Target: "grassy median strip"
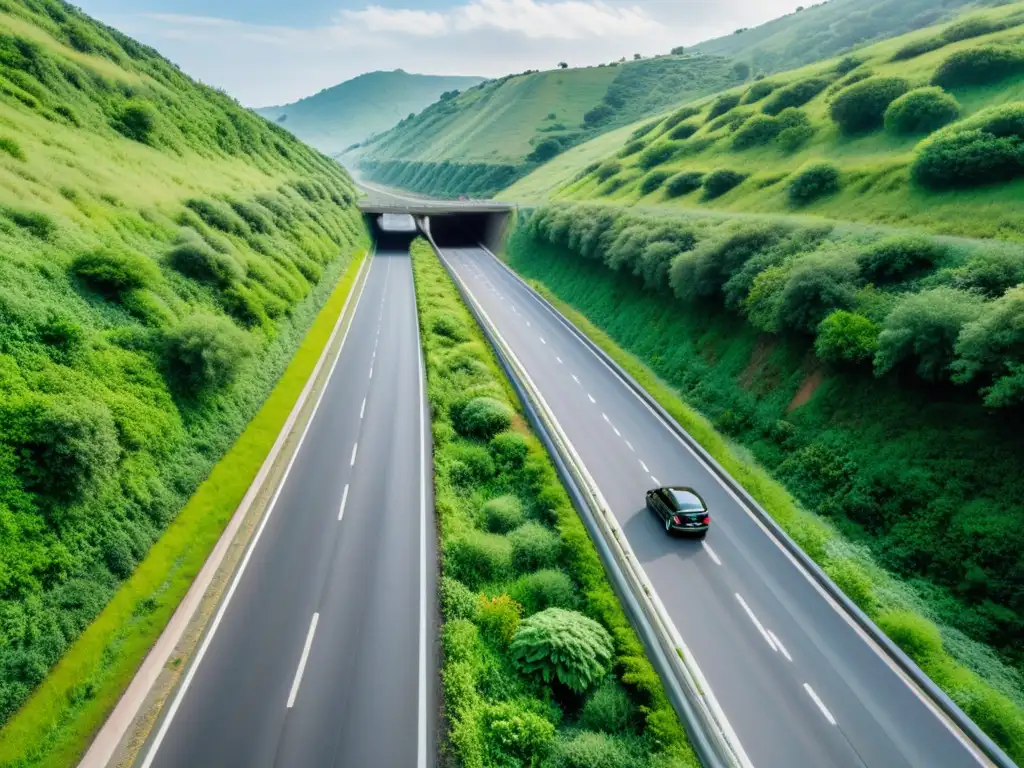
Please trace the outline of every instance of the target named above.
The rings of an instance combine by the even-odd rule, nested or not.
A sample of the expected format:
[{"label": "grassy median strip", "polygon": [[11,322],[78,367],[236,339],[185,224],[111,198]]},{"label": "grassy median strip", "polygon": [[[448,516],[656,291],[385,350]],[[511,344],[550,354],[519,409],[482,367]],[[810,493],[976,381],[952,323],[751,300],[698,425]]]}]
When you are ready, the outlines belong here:
[{"label": "grassy median strip", "polygon": [[[927,615],[913,591],[879,566],[865,549],[851,544],[833,525],[800,506],[793,496],[743,449],[723,436],[707,418],[690,406],[641,359],[619,346],[613,338],[539,280],[530,278],[526,281],[632,376],[704,449],[768,511],[773,518],[857,605],[869,615],[889,637],[993,739],[1018,763],[1024,758],[1024,712],[1012,697],[1014,679],[1007,680],[997,687],[977,671],[984,670],[997,680],[1005,675],[1000,664],[991,660],[992,652],[963,637],[958,642],[972,650],[973,670],[950,652],[946,636]],[[547,247],[518,233],[510,241],[509,262],[529,275],[545,259],[561,258]],[[531,248],[545,249],[534,257],[529,256]]]},{"label": "grassy median strip", "polygon": [[441,535],[442,575],[439,590],[443,617],[443,687],[449,730],[445,750],[456,765],[477,768],[514,765],[644,768],[698,765],[660,681],[608,583],[595,549],[556,474],[548,454],[522,417],[521,406],[484,338],[430,246],[417,239],[412,251],[432,417],[436,504]]},{"label": "grassy median strip", "polygon": [[24,706],[0,732],[0,766],[49,766],[60,768],[75,764],[118,700],[196,577],[269,453],[327,343],[367,252],[362,250],[345,266],[343,275],[318,314],[286,370],[254,418],[139,565],[91,625],[81,635]]}]

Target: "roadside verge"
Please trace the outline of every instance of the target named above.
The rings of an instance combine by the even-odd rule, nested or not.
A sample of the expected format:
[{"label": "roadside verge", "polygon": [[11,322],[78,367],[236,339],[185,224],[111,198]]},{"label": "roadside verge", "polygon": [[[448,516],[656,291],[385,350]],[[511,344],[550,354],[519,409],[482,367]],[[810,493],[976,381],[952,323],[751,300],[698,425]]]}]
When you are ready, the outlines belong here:
[{"label": "roadside verge", "polygon": [[94,622],[85,631],[18,714],[6,725],[0,743],[0,765],[67,767],[75,764],[92,741],[82,765],[129,764],[165,697],[184,668],[186,656],[195,643],[266,504],[321,386],[326,361],[336,350],[351,302],[365,280],[366,250],[351,259],[282,376],[254,418]]}]

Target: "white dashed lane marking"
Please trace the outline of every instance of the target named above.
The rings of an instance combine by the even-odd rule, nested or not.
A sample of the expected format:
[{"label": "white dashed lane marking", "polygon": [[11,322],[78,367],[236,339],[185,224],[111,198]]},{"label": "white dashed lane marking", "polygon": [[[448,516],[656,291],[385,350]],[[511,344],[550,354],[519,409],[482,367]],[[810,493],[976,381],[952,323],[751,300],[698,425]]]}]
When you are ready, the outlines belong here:
[{"label": "white dashed lane marking", "polygon": [[717,565],[721,566],[722,562],[712,548],[704,541],[702,541],[702,545],[704,549],[711,558]]},{"label": "white dashed lane marking", "polygon": [[827,708],[809,684],[804,683],[803,686],[806,691],[818,707],[822,713],[832,726],[834,726],[838,724],[835,719]]}]

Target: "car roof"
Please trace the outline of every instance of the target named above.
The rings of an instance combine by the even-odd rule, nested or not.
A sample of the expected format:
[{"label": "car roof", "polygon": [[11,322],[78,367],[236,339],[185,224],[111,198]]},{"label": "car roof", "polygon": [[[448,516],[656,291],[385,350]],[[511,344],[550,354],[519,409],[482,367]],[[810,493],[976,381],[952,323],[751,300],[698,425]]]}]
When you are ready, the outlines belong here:
[{"label": "car roof", "polygon": [[662,489],[671,493],[677,503],[681,505],[686,502],[699,504],[702,509],[706,509],[706,505],[703,499],[694,489],[684,486],[670,486]]}]

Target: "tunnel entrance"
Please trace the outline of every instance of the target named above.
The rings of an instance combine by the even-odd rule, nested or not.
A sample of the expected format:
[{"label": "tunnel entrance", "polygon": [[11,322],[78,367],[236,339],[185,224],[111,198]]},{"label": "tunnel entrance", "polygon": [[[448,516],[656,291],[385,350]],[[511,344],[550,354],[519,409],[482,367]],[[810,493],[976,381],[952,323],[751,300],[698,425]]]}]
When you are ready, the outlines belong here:
[{"label": "tunnel entrance", "polygon": [[378,251],[407,251],[412,241],[419,233],[419,228],[414,217],[407,214],[367,214],[365,218],[370,232]]},{"label": "tunnel entrance", "polygon": [[500,247],[509,221],[509,211],[485,212],[447,213],[428,216],[426,220],[429,231],[438,246],[447,248],[462,247],[474,247],[481,244],[496,252]]}]

